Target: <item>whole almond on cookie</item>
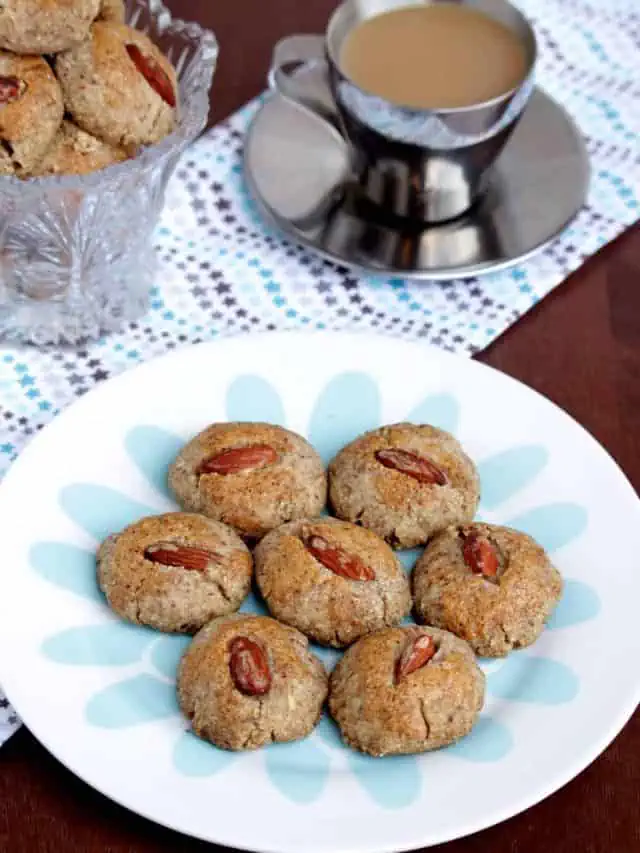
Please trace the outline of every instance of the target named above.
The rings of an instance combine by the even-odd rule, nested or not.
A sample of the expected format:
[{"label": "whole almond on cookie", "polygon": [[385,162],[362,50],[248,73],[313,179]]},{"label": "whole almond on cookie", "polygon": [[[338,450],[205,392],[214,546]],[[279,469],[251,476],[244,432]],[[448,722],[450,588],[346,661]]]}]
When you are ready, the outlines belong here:
[{"label": "whole almond on cookie", "polygon": [[237,637],[230,643],[230,656],[229,665],[231,676],[236,687],[243,693],[250,696],[261,696],[268,692],[271,686],[271,672],[266,652],[261,645],[246,637]]},{"label": "whole almond on cookie", "polygon": [[375,571],[364,563],[357,555],[351,554],[339,546],[332,546],[324,537],[312,534],[304,540],[305,546],[311,555],[324,566],[339,576],[353,581],[370,581],[375,580]]},{"label": "whole almond on cookie", "polygon": [[265,467],[274,464],[278,458],[278,454],[272,446],[265,444],[257,444],[233,448],[216,453],[202,461],[198,467],[197,474],[214,474],[227,475]]}]

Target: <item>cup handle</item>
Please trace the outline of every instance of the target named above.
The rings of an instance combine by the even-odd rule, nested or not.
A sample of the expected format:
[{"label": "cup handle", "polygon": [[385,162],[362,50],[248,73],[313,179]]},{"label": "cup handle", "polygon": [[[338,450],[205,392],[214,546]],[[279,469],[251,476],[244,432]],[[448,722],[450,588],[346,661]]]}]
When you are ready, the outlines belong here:
[{"label": "cup handle", "polygon": [[[301,106],[328,123],[343,136],[341,124],[330,88],[324,36],[300,34],[283,38],[274,47],[268,78],[269,86],[285,98]],[[315,76],[312,86],[308,78],[297,73],[301,66],[322,68],[322,85],[318,86],[318,80]]]}]

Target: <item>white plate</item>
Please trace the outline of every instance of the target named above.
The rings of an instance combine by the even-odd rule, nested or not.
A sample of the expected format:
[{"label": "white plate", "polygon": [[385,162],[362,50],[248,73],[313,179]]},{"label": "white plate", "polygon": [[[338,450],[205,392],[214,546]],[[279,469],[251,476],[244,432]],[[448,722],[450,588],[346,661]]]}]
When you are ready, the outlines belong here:
[{"label": "white plate", "polygon": [[[0,564],[0,680],[28,727],[61,762],[107,796],[153,820],[201,838],[245,849],[299,853],[397,850],[430,845],[479,830],[524,810],[570,780],[600,753],[623,726],[639,700],[640,641],[636,615],[640,586],[635,550],[628,545],[640,525],[640,502],[613,460],[581,427],[547,400],[495,370],[417,344],[367,336],[321,333],[242,337],[179,351],[103,384],[56,419],[22,454],[0,488],[3,549]],[[488,699],[480,722],[470,737],[451,748],[419,757],[369,759],[342,747],[327,719],[307,741],[246,754],[224,753],[190,735],[175,705],[173,674],[185,640],[126,625],[113,616],[95,589],[93,555],[98,539],[144,513],[168,510],[173,504],[164,490],[164,472],[178,445],[211,421],[263,419],[281,423],[308,436],[326,458],[362,430],[402,419],[429,421],[453,430],[480,466],[483,488],[482,517],[528,530],[549,548],[568,585],[552,625],[532,649],[513,654],[505,662],[487,663]]]}]

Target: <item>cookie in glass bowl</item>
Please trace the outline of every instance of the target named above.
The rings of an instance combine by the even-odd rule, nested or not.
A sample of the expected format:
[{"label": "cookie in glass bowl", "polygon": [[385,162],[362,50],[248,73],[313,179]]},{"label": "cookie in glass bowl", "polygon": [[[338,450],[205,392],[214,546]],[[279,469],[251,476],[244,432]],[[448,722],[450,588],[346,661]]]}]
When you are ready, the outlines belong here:
[{"label": "cookie in glass bowl", "polygon": [[306,737],[318,723],[328,688],[328,678],[322,662],[309,651],[308,640],[301,633],[268,617],[238,614],[212,621],[197,634],[181,660],[177,681],[179,703],[195,734],[223,748],[233,750],[251,750],[273,743],[289,742]]},{"label": "cookie in glass bowl", "polygon": [[360,436],[340,451],[329,465],[329,500],[338,517],[371,529],[394,547],[410,548],[423,544],[436,532],[452,524],[461,524],[473,520],[479,499],[479,478],[473,462],[465,453],[461,445],[450,433],[432,426],[401,423],[377,429]]},{"label": "cookie in glass bowl", "polygon": [[281,621],[293,626],[318,643],[339,648],[347,646],[367,633],[399,623],[409,612],[411,605],[409,582],[399,561],[389,546],[373,532],[331,517],[290,522],[267,534],[255,549],[256,580],[271,614]]},{"label": "cookie in glass bowl", "polygon": [[101,0],[99,11],[97,18],[97,20],[104,21],[109,21],[119,23],[124,23],[126,15],[124,0]]},{"label": "cookie in glass bowl", "polygon": [[412,579],[416,613],[419,620],[453,632],[471,644],[477,654],[490,657],[504,656],[514,649],[529,646],[539,637],[562,594],[562,578],[543,549],[528,534],[503,526],[481,523],[448,528],[433,538],[414,567]]},{"label": "cookie in glass bowl", "polygon": [[91,28],[87,39],[56,57],[55,69],[63,91],[66,109],[78,126],[105,142],[130,149],[159,142],[172,131],[175,125],[178,94],[175,70],[167,58],[145,33],[114,21],[98,21]]},{"label": "cookie in glass bowl", "polygon": [[442,748],[468,734],[474,726],[484,702],[485,678],[469,645],[449,632],[430,626],[408,626],[382,630],[364,637],[348,649],[333,671],[330,681],[329,708],[341,731],[343,739],[349,746],[373,756],[417,753]]},{"label": "cookie in glass bowl", "polygon": [[53,54],[67,49],[86,38],[89,28],[99,12],[100,0],[20,0],[3,0],[0,10],[0,48],[21,54]]},{"label": "cookie in glass bowl", "polygon": [[29,173],[29,177],[39,177],[72,174],[86,174],[128,159],[129,155],[125,149],[119,146],[114,146],[100,140],[65,119],[62,124],[51,145],[42,159]]},{"label": "cookie in glass bowl", "polygon": [[39,56],[21,56],[0,49],[0,176],[25,176],[37,165],[51,145],[60,127],[63,116],[63,100],[60,86],[47,62]]}]

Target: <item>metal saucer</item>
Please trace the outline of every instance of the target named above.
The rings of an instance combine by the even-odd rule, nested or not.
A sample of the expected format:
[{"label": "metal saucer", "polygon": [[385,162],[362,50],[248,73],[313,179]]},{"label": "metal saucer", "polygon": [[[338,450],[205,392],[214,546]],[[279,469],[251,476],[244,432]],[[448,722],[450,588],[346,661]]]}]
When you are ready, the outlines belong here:
[{"label": "metal saucer", "polygon": [[[360,196],[350,174],[348,145],[329,124],[279,95],[273,93],[255,115],[244,143],[244,171],[246,182],[264,217],[294,241],[341,265],[356,266],[376,274],[431,280],[474,276],[503,269],[520,262],[552,241],[574,217],[585,201],[589,183],[588,155],[578,130],[564,109],[538,88],[496,167],[485,195],[467,215],[445,224],[427,227],[390,218]],[[306,84],[312,88],[320,85],[316,72],[306,71]]]}]

